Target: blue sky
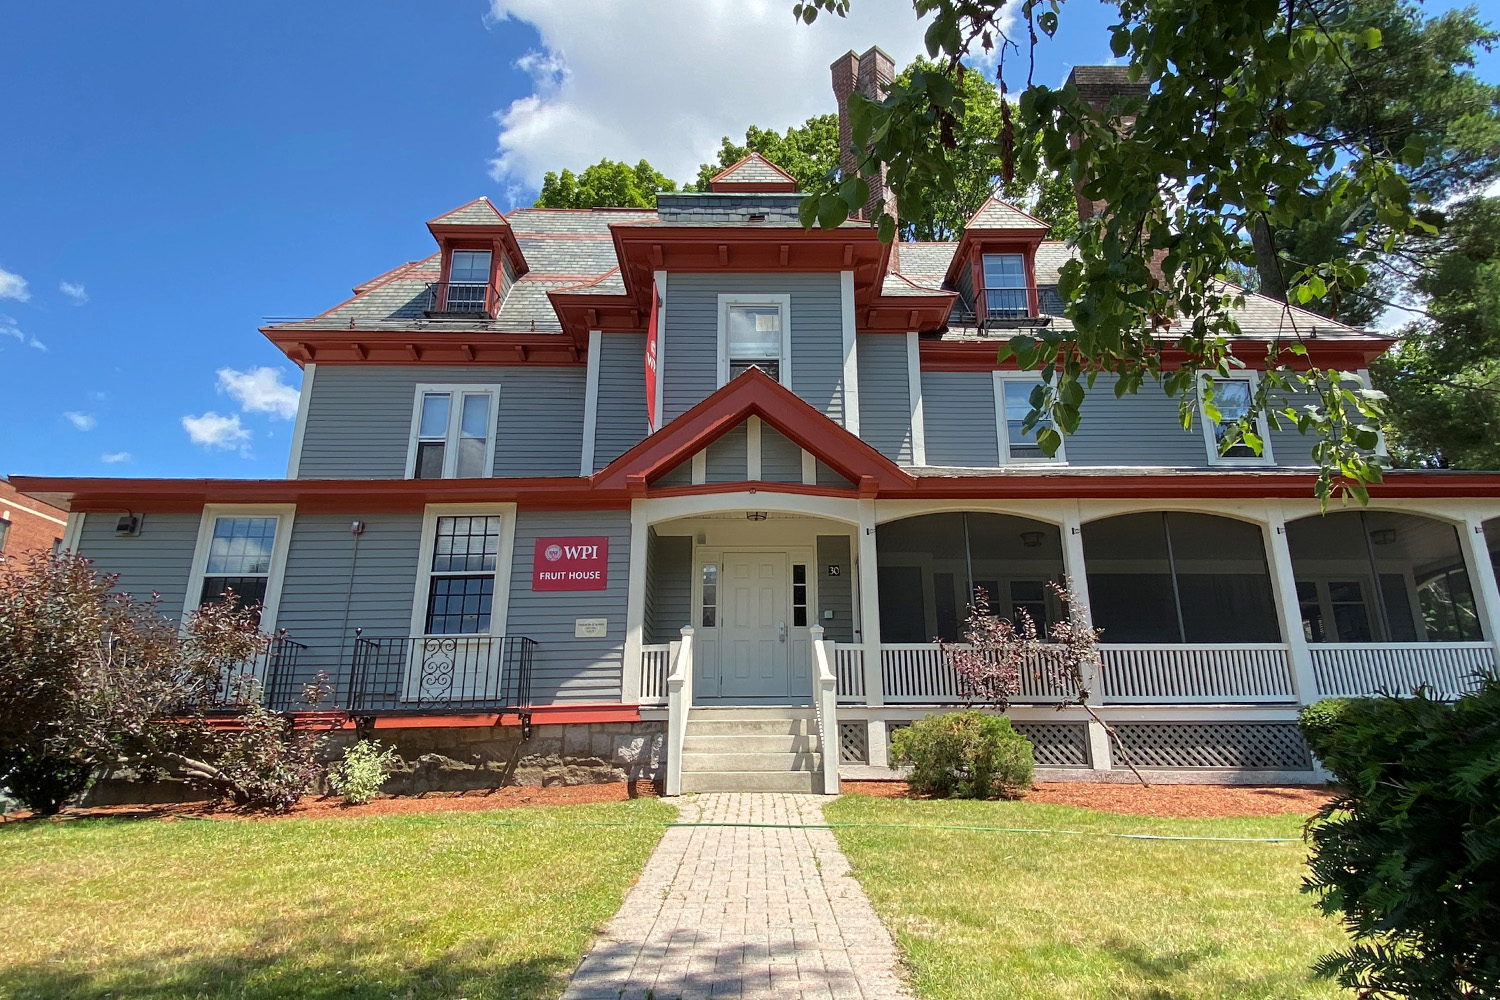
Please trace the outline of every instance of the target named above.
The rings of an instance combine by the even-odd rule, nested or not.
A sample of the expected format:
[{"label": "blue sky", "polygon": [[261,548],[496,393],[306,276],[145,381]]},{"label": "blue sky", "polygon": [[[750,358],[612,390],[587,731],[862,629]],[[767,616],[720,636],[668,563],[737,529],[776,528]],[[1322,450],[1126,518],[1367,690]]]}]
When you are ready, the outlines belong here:
[{"label": "blue sky", "polygon": [[[483,193],[502,206],[531,201],[543,170],[646,156],[672,176],[688,180],[724,134],[741,135],[748,124],[782,128],[833,108],[826,67],[840,52],[879,43],[902,64],[919,49],[921,32],[905,0],[855,0],[852,16],[805,29],[791,23],[790,0],[498,0],[269,2],[246,6],[161,1],[153,3],[6,4],[0,11],[0,129],[7,141],[0,162],[0,405],[0,473],[277,478],[285,471],[299,371],[257,332],[265,317],[313,315],[347,296],[351,286],[433,249],[424,221]],[[1106,8],[1067,5],[1059,39],[1039,54],[1038,80],[1060,82],[1072,64],[1107,59]],[[1483,75],[1500,76],[1492,55]]]}]

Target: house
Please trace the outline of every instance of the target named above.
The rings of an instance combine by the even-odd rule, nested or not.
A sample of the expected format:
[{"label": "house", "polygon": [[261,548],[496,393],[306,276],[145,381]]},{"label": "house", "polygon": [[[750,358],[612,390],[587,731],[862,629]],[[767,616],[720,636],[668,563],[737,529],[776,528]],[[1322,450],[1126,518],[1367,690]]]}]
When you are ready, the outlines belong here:
[{"label": "house", "polygon": [[[305,373],[287,476],[282,481],[15,478],[22,491],[68,509],[66,545],[183,614],[229,589],[262,603],[261,626],[276,636],[259,662],[269,698],[285,707],[308,678],[326,673],[335,709],[409,753],[429,751],[474,765],[530,760],[542,778],[582,764],[662,766],[668,789],[835,789],[838,777],[884,774],[892,728],[964,700],[934,637],[956,638],[969,594],[982,587],[1004,614],[1022,607],[1044,626],[1064,612],[1045,584],[1071,578],[1106,643],[1091,699],[1120,740],[1030,676],[1009,713],[1053,773],[1109,780],[1123,755],[1168,780],[1311,781],[1317,773],[1294,724],[1298,706],[1322,697],[1429,686],[1451,695],[1496,662],[1500,607],[1492,552],[1500,546],[1500,473],[1393,471],[1369,502],[1319,515],[1309,437],[1263,429],[1264,454],[1220,449],[1213,420],[1181,429],[1177,402],[1154,390],[1117,398],[1107,377],[1090,390],[1082,427],[1048,458],[1022,423],[1036,376],[997,361],[996,345],[1023,328],[1065,324],[1057,276],[1070,251],[1027,213],[994,199],[978,210],[959,242],[882,244],[868,221],[804,232],[793,179],[756,154],[717,174],[708,193],[661,195],[656,210],[498,210],[483,197],[429,221],[433,252],[369,280],[327,312],[262,331]],[[1244,374],[1216,388],[1226,418],[1242,413],[1270,345],[1300,337],[1313,364],[1363,372],[1391,340],[1250,294],[1242,310]],[[834,63],[835,94],[873,90],[894,68],[875,48]],[[1081,67],[1075,77],[1099,101],[1128,85],[1122,69]]]},{"label": "house", "polygon": [[22,493],[6,479],[0,478],[0,570],[17,571],[32,553],[53,551],[60,545],[67,521],[67,511],[52,506]]}]

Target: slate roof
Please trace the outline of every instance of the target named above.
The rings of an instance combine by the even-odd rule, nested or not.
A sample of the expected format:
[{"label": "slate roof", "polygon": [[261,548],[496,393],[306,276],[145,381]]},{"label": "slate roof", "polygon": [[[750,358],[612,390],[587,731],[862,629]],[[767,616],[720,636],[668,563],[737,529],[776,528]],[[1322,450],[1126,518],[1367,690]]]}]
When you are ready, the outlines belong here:
[{"label": "slate roof", "polygon": [[796,181],[792,176],[756,152],[752,152],[744,158],[710,178],[710,185],[714,190],[733,185],[791,185],[787,190],[795,191]]},{"label": "slate roof", "polygon": [[429,225],[503,225],[505,221],[504,216],[486,198],[482,196],[476,200],[442,215],[430,221]]},{"label": "slate roof", "polygon": [[971,217],[966,226],[967,230],[986,229],[1024,230],[1033,231],[1050,229],[1048,225],[1012,205],[992,197]]}]

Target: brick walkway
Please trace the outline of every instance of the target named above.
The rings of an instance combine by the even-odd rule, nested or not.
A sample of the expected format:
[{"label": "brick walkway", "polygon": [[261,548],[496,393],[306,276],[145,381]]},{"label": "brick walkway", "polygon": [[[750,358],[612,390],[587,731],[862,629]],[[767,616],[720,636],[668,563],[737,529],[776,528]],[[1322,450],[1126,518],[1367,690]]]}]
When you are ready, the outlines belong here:
[{"label": "brick walkway", "polygon": [[[829,830],[704,826],[668,829],[623,905],[573,975],[563,1000],[695,1000],[716,997],[840,1000],[910,1000],[898,973],[895,948]],[[822,824],[821,796],[759,793],[700,794],[680,801],[682,823]]]}]

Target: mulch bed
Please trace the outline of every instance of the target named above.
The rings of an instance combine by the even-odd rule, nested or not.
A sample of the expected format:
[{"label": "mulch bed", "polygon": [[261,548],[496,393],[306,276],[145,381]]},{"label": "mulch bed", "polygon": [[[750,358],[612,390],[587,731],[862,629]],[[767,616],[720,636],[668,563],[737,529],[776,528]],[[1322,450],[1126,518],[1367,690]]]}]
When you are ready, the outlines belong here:
[{"label": "mulch bed", "polygon": [[[1162,784],[1143,787],[1138,784],[1046,782],[1037,784],[1024,798],[1028,802],[1073,806],[1112,813],[1183,818],[1250,817],[1274,816],[1292,813],[1310,816],[1332,797],[1326,789],[1315,786],[1234,786],[1224,785]],[[843,781],[840,788],[845,794],[901,798],[917,798],[903,781]]]}]

